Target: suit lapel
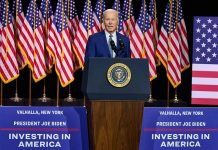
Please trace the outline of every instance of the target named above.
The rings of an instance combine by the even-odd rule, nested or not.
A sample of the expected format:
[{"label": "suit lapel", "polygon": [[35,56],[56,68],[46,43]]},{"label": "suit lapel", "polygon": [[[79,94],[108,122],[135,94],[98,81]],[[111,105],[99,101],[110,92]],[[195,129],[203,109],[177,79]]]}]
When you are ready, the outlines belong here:
[{"label": "suit lapel", "polygon": [[121,38],[118,32],[116,32],[117,40],[117,49],[121,48],[120,47],[119,43],[119,39],[121,39]]},{"label": "suit lapel", "polygon": [[[103,47],[102,51],[106,51],[104,52],[109,56],[111,56],[109,48],[106,37],[105,32],[105,31],[100,32],[102,33],[102,42],[103,46],[101,47]],[[104,47],[104,45],[105,45],[105,46]]]}]

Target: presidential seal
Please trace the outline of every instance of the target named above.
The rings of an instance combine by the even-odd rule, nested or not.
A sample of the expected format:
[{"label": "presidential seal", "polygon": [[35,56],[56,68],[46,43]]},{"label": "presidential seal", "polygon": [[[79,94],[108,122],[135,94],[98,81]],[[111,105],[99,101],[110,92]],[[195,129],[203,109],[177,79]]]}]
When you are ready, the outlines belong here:
[{"label": "presidential seal", "polygon": [[109,67],[108,71],[107,72],[107,78],[110,84],[116,87],[123,87],[125,86],[130,82],[131,78],[131,72],[128,66],[122,63],[116,63]]}]

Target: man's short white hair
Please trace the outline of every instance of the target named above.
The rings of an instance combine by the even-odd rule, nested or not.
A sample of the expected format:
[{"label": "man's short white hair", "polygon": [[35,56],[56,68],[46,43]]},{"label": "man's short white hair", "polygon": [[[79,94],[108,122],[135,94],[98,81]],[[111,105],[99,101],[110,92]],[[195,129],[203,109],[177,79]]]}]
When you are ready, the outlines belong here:
[{"label": "man's short white hair", "polygon": [[103,21],[104,19],[106,14],[109,13],[115,13],[117,17],[117,21],[119,22],[118,11],[114,9],[106,9],[103,13]]}]

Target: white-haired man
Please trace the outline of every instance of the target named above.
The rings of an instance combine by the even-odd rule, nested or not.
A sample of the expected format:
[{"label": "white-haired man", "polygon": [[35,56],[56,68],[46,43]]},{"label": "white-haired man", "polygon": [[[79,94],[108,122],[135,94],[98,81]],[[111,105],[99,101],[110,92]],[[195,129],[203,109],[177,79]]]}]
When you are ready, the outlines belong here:
[{"label": "white-haired man", "polygon": [[130,51],[130,43],[129,38],[117,32],[116,30],[118,26],[118,13],[116,10],[112,9],[108,9],[103,12],[103,21],[105,28],[106,29],[102,31],[89,36],[88,42],[86,47],[86,51],[85,60],[86,60],[90,57],[107,57],[112,58],[117,57],[124,58],[128,58],[131,56]]}]

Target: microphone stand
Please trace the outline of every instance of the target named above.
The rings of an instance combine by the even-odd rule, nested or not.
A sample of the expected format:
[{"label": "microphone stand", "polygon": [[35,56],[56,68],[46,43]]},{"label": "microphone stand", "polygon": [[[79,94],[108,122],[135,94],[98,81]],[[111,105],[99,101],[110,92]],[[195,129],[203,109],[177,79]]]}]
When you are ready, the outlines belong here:
[{"label": "microphone stand", "polygon": [[113,40],[110,40],[111,49],[115,52],[117,58],[118,52],[119,51],[120,51],[124,49],[125,47],[124,43],[120,38],[119,41],[120,48],[118,50]]}]

